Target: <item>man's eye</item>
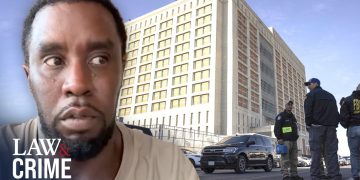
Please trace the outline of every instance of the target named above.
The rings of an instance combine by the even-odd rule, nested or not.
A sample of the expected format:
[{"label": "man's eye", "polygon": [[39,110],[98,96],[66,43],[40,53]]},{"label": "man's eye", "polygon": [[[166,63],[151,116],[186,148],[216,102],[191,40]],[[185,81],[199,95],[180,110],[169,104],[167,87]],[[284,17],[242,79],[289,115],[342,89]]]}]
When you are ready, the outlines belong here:
[{"label": "man's eye", "polygon": [[45,64],[49,65],[50,66],[59,66],[64,64],[63,60],[57,57],[53,57],[49,58],[45,60]]},{"label": "man's eye", "polygon": [[101,56],[97,56],[97,57],[92,58],[89,63],[91,64],[98,65],[106,64],[108,61],[105,57]]}]

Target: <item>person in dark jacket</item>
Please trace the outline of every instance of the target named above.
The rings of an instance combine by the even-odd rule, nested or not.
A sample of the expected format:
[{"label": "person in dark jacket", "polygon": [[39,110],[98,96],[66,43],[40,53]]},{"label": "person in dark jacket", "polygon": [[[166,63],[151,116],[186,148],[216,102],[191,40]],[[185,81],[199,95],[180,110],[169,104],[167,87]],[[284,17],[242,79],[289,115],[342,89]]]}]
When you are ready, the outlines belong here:
[{"label": "person in dark jacket", "polygon": [[[293,101],[289,101],[286,106],[284,111],[277,115],[275,123],[274,132],[279,144],[283,144],[287,146],[288,150],[288,154],[281,154],[281,170],[283,175],[283,179],[303,180],[303,178],[298,175],[297,171],[297,167],[298,159],[297,160],[298,153],[297,140],[299,136],[298,134],[297,121],[295,117],[292,112],[293,105]],[[290,172],[288,171],[290,167]]]},{"label": "person in dark jacket", "polygon": [[304,83],[305,87],[306,85],[310,91],[307,95],[304,103],[305,117],[305,121],[309,135],[309,142],[312,159],[310,171],[312,179],[315,180],[321,179],[320,162],[323,150],[324,155],[325,163],[327,170],[327,177],[330,179],[341,179],[340,169],[339,169],[337,152],[338,150],[338,141],[336,133],[336,129],[339,123],[339,119],[340,119],[335,98],[332,94],[324,90],[320,86],[320,81],[315,78],[311,78],[309,81]]},{"label": "person in dark jacket", "polygon": [[360,144],[360,83],[357,88],[350,96],[346,97],[341,107],[340,112],[341,121],[340,122],[343,127],[348,129],[347,130],[348,144],[350,151],[351,170],[353,178],[356,180],[360,180],[359,176],[360,172],[359,164],[360,158],[360,148],[359,150]]}]

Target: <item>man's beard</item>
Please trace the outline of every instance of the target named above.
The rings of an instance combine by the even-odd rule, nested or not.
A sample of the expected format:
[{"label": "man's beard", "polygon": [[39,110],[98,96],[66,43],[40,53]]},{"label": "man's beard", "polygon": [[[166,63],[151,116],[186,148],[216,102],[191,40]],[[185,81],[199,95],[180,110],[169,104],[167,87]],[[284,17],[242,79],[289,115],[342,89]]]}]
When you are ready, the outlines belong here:
[{"label": "man's beard", "polygon": [[[39,110],[39,117],[40,121],[41,129],[45,136],[45,137],[54,139],[59,138],[61,139],[61,143],[65,145],[68,149],[68,153],[73,160],[78,161],[85,161],[92,158],[97,156],[103,149],[107,144],[113,133],[115,125],[114,119],[109,126],[106,126],[106,122],[103,117],[104,124],[97,136],[88,140],[74,139],[76,140],[66,138],[56,129],[56,125],[60,120],[57,115],[53,120],[47,122],[52,122],[49,127],[48,123],[47,125],[43,113]],[[92,108],[96,110],[93,106]]]}]

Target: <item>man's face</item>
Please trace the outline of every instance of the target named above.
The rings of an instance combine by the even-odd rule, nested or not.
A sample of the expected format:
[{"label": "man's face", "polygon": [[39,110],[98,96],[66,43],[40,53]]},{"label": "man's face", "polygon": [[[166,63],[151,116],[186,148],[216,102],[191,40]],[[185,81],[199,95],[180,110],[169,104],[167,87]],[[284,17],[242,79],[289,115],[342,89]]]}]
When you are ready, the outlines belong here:
[{"label": "man's face", "polygon": [[291,112],[293,108],[293,104],[286,104],[286,105],[285,109],[290,112]]},{"label": "man's face", "polygon": [[114,125],[115,110],[123,69],[120,39],[117,33],[114,20],[109,12],[99,4],[84,2],[76,3],[58,3],[53,6],[47,6],[38,12],[32,25],[32,32],[30,36],[29,51],[29,65],[24,65],[32,92],[36,101],[43,130],[47,128],[49,132],[43,132],[51,136],[59,136],[67,140],[81,143],[95,140],[104,135],[105,131],[111,130]]},{"label": "man's face", "polygon": [[318,83],[311,83],[307,86],[310,91],[316,88],[317,84]]}]

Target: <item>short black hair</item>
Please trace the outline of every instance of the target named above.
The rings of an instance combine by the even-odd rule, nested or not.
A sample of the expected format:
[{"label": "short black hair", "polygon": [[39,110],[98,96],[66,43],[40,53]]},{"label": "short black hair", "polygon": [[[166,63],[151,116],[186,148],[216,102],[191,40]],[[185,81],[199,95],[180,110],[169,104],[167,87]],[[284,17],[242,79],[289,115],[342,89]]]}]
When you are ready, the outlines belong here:
[{"label": "short black hair", "polygon": [[285,105],[293,105],[293,101],[291,100]]},{"label": "short black hair", "polygon": [[111,1],[112,0],[37,0],[35,4],[32,7],[28,15],[25,20],[22,35],[22,47],[24,55],[25,60],[25,64],[29,64],[29,51],[30,37],[29,39],[32,29],[32,25],[37,13],[43,8],[46,6],[50,6],[60,2],[65,3],[88,2],[92,2],[97,3],[101,5],[111,13],[114,19],[115,24],[121,43],[121,49],[123,60],[122,58],[123,64],[122,62],[123,67],[125,67],[126,59],[126,45],[127,37],[124,23],[122,18],[118,10]]}]

